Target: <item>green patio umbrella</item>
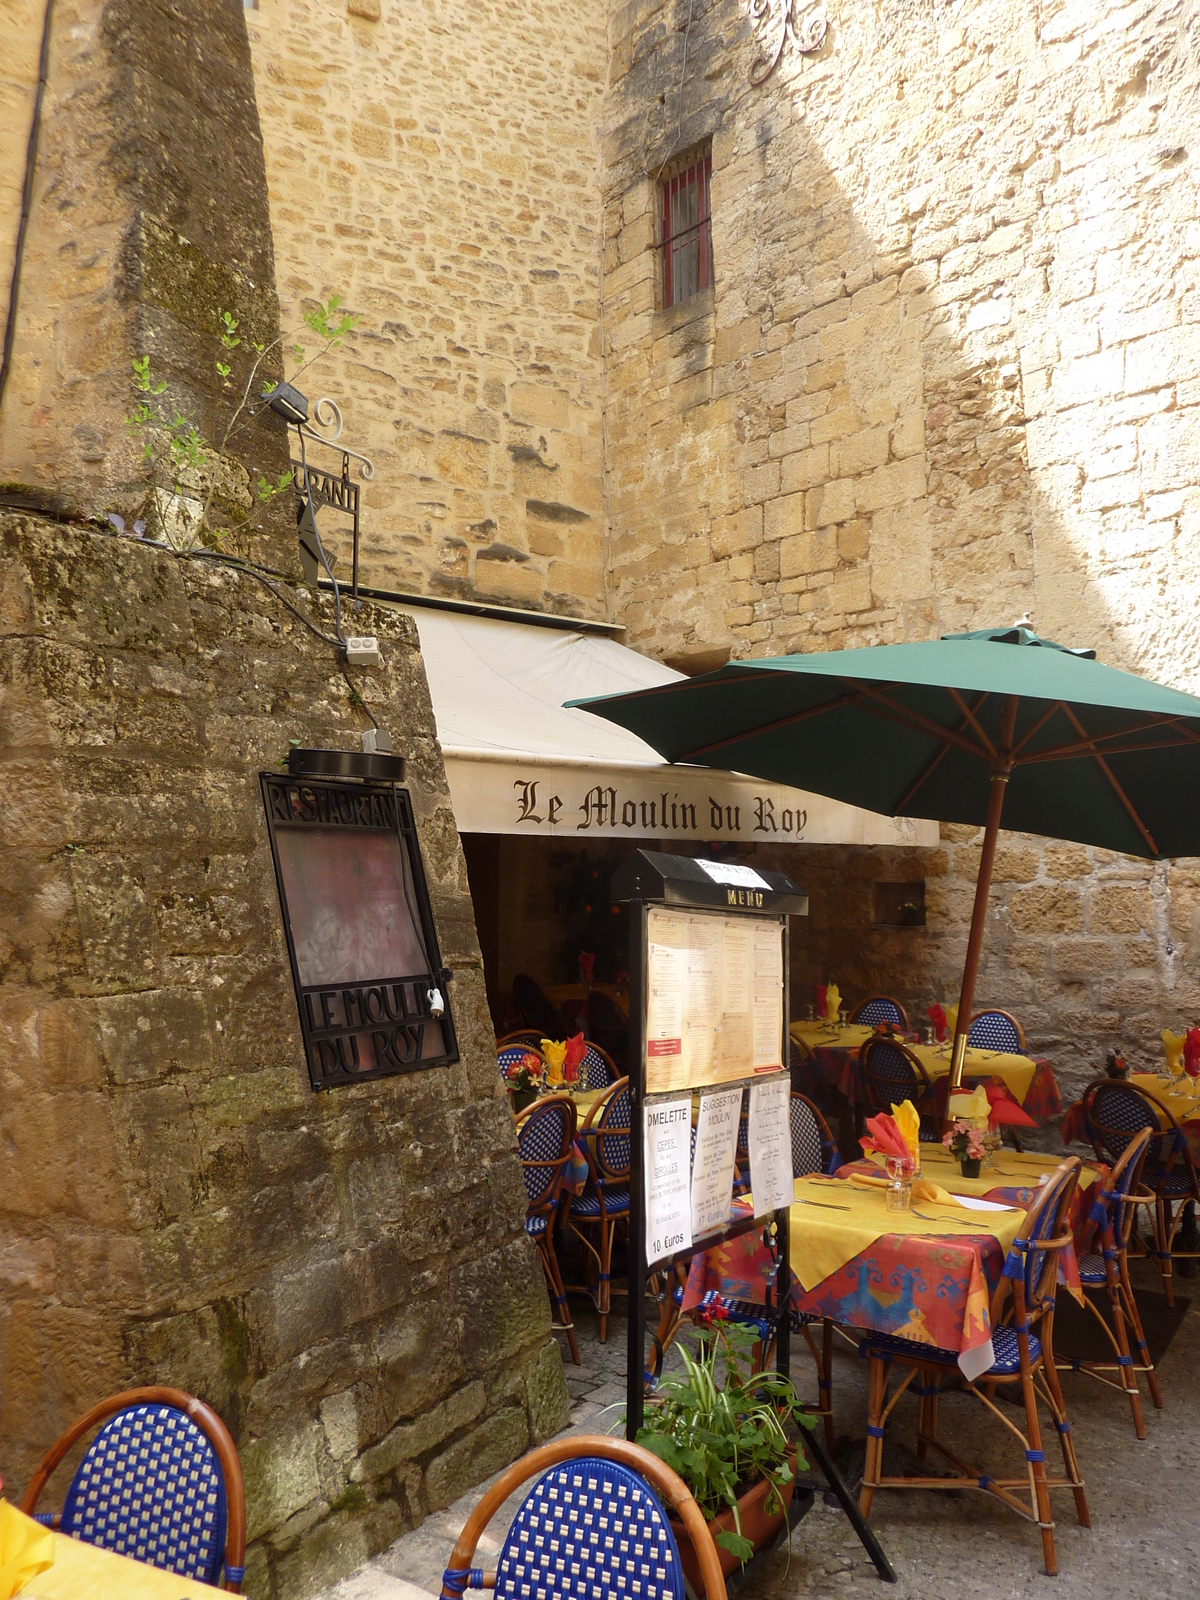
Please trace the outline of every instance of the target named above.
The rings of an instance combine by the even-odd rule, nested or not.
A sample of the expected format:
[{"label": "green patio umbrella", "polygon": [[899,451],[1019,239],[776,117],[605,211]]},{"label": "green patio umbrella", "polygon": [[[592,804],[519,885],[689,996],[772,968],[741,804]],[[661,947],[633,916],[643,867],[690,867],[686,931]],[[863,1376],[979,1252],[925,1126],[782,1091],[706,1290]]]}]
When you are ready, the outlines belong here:
[{"label": "green patio umbrella", "polygon": [[734,770],[821,794],[880,813],[986,826],[953,1046],[952,1083],[960,1084],[1000,820],[1010,829],[1070,840],[1153,859],[1200,853],[1200,698],[1097,663],[1094,650],[1067,650],[1018,625],[920,642],[735,662],[717,672],[631,694],[570,702],[631,730],[670,761]]}]

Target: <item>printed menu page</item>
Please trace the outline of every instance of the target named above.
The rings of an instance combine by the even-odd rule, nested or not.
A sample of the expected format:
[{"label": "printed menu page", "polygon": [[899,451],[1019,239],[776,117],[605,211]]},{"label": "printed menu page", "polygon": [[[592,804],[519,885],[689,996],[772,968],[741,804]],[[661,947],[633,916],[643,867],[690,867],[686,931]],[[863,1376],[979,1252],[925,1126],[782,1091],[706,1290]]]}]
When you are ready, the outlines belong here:
[{"label": "printed menu page", "polygon": [[783,1020],[782,938],[778,919],[724,916],[712,913],[680,913],[652,907],[648,917],[647,1026],[646,1064],[648,1093],[723,1082],[781,1068]]},{"label": "printed menu page", "polygon": [[793,1196],[793,1179],[790,1136],[790,1075],[781,1074],[751,1084],[748,1123],[751,1189],[756,1217],[764,1216],[775,1210],[791,1206]]},{"label": "printed menu page", "polygon": [[729,1221],[732,1205],[732,1190],[742,1089],[738,1087],[701,1095],[691,1182],[691,1215],[693,1239],[721,1228]]},{"label": "printed menu page", "polygon": [[690,1190],[691,1095],[678,1100],[646,1104],[643,1109],[646,1210],[646,1261],[650,1265],[690,1246],[692,1241]]}]

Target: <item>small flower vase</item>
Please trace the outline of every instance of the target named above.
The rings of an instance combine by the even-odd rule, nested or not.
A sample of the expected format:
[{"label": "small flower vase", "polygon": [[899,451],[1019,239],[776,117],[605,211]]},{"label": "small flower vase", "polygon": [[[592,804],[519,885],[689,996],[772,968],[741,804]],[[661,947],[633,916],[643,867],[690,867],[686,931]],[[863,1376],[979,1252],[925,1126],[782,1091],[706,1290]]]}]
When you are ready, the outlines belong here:
[{"label": "small flower vase", "polygon": [[511,1096],[514,1113],[519,1112],[531,1105],[539,1096],[539,1091],[532,1088],[528,1089],[516,1088],[511,1091]]},{"label": "small flower vase", "polygon": [[960,1160],[961,1175],[965,1178],[979,1178],[981,1169],[981,1158],[964,1158]]}]

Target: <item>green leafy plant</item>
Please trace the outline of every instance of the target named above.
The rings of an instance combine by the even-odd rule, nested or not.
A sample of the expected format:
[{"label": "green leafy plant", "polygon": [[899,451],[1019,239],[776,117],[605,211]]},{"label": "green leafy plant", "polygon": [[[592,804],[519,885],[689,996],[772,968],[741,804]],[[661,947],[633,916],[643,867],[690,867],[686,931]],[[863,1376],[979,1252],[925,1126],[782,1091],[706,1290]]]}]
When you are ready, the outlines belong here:
[{"label": "green leafy plant", "polygon": [[[312,353],[290,333],[266,344],[243,340],[240,320],[231,310],[220,309],[213,335],[219,350],[213,364],[223,390],[230,392],[230,405],[218,438],[208,439],[192,417],[169,400],[169,382],[152,371],[149,354],[133,358],[131,385],[137,398],[126,424],[131,435],[140,439],[151,489],[142,510],[150,514],[158,532],[178,549],[200,542],[219,549],[227,536],[235,538],[255,520],[256,511],[292,486],[290,470],[271,480],[259,472],[254,483],[227,454],[230,445],[263,408],[275,382],[285,349],[295,364],[291,382],[337,346],[358,321],[358,315],[342,311],[338,295],[331,295],[327,302],[318,302],[302,312],[302,322],[318,342]],[[218,518],[232,504],[241,514]]]},{"label": "green leafy plant", "polygon": [[[653,1452],[684,1479],[707,1521],[731,1508],[736,1531],[717,1533],[716,1541],[744,1562],[754,1553],[754,1546],[743,1534],[737,1498],[765,1478],[770,1484],[764,1509],[771,1516],[783,1510],[782,1492],[794,1477],[789,1458],[794,1450],[799,1464],[804,1462],[794,1428],[812,1429],[814,1421],[802,1408],[790,1379],[772,1371],[754,1372],[751,1351],[757,1339],[750,1330],[730,1322],[717,1312],[712,1327],[701,1334],[695,1354],[680,1344],[685,1374],[664,1379],[656,1394],[647,1398],[647,1419],[635,1441]],[[718,1360],[723,1368],[722,1381],[718,1381]]]}]

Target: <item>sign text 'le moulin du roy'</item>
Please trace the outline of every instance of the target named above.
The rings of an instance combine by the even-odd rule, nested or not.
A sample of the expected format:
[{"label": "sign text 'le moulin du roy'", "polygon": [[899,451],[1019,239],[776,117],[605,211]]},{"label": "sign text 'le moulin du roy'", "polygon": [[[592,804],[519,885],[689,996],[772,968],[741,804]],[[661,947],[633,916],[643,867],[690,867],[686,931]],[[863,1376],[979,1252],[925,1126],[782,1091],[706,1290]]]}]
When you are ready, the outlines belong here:
[{"label": "sign text 'le moulin du roy'", "polygon": [[[807,808],[778,804],[771,794],[755,794],[742,801],[727,803],[710,795],[700,802],[683,797],[678,790],[658,790],[648,799],[640,788],[633,793],[623,792],[611,785],[596,784],[587,789],[572,810],[575,831],[608,834],[623,832],[640,837],[695,835],[708,839],[715,835],[771,837],[802,840],[808,819]],[[542,779],[515,780],[516,823],[557,828],[568,822],[565,800]]]}]

